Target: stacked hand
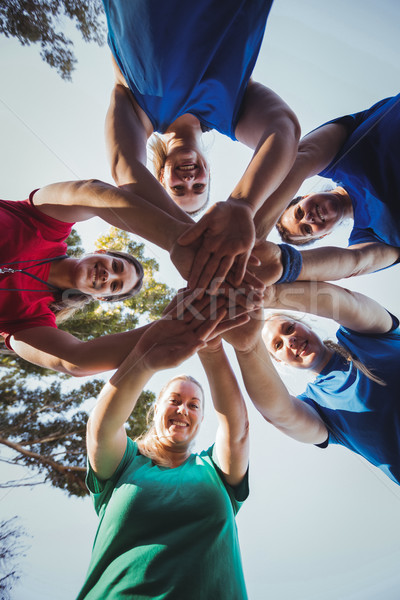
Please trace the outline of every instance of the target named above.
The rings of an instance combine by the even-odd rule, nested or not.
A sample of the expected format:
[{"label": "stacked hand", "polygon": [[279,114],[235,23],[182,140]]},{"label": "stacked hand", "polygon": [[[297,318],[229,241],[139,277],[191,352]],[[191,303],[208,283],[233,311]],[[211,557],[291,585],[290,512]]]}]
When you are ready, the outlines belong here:
[{"label": "stacked hand", "polygon": [[187,247],[200,242],[195,251],[195,255],[188,282],[191,289],[200,288],[205,289],[209,288],[209,293],[214,293],[229,274],[233,285],[238,286],[242,283],[255,241],[255,231],[252,212],[243,202],[237,202],[231,200],[214,204],[202,218],[179,237],[177,241],[180,246]]}]

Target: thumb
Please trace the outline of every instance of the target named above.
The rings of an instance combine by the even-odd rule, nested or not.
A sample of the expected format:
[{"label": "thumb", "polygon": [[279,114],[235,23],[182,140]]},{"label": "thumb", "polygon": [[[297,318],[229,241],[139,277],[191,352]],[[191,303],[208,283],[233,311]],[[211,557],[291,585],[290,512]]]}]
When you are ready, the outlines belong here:
[{"label": "thumb", "polygon": [[190,227],[177,239],[177,243],[182,246],[186,246],[191,244],[199,238],[201,237],[208,227],[208,219],[206,220],[205,216],[197,223]]}]

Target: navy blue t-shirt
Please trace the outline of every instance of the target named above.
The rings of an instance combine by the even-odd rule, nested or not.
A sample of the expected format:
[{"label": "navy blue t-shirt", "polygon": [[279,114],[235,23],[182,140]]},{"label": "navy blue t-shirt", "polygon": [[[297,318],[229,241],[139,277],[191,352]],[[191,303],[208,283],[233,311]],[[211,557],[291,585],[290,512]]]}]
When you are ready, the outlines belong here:
[{"label": "navy blue t-shirt", "polygon": [[340,327],[337,333],[338,342],[347,348],[354,357],[362,361],[371,371],[385,382],[384,387],[373,381],[336,353],[314,381],[308,385],[306,391],[298,397],[313,407],[319,414],[327,426],[329,433],[329,442],[340,444],[359,454],[379,468],[394,481],[400,484],[400,394],[398,380],[400,369],[400,329],[396,318],[396,328],[385,334],[365,335]]},{"label": "navy blue t-shirt", "polygon": [[243,97],[259,52],[267,19],[273,0],[203,0],[196,2],[177,0],[103,0],[108,26],[110,49],[136,100],[152,122],[154,130],[163,133],[177,117],[187,113],[194,114],[205,127],[217,130],[233,139]]},{"label": "navy blue t-shirt", "polygon": [[400,95],[380,101],[367,110],[335,119],[327,123],[341,123],[348,129],[349,136],[339,152],[328,166],[318,175],[331,178],[348,192],[353,206],[354,218],[354,226],[349,239],[349,245],[367,242],[379,242],[396,247],[400,246]]}]

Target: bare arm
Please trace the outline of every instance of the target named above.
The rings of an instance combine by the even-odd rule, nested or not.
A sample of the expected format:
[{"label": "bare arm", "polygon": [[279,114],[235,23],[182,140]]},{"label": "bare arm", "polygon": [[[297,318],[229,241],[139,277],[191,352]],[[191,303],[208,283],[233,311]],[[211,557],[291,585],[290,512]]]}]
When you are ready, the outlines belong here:
[{"label": "bare arm", "polygon": [[193,224],[193,220],[171,199],[163,187],[146,167],[147,157],[147,140],[153,130],[152,125],[147,116],[136,102],[129,88],[123,85],[117,84],[112,92],[109,107],[106,118],[105,129],[106,144],[113,178],[118,186],[145,199],[152,205],[160,209],[182,223]]},{"label": "bare arm", "polygon": [[388,332],[392,325],[392,320],[388,312],[378,303],[365,295],[325,282],[295,282],[290,284],[281,284],[269,287],[265,294],[265,307],[305,312],[332,319],[344,326],[361,333],[372,334]]},{"label": "bare arm", "polygon": [[[297,118],[287,105],[273,92],[259,83],[249,82],[243,104],[243,110],[235,132],[238,140],[242,143],[254,149],[254,154],[245,172],[225,203],[219,202],[208,210],[199,222],[180,238],[179,242],[184,245],[192,243],[204,235],[201,253],[196,257],[189,282],[191,286],[207,287],[210,281],[208,270],[223,279],[232,268],[233,282],[236,286],[241,283],[255,240],[254,215],[265,200],[277,187],[286,176],[295,158],[300,130]],[[206,263],[207,269],[202,271]]]},{"label": "bare arm", "polygon": [[200,351],[199,355],[208,379],[219,424],[216,439],[215,448],[220,468],[223,472],[228,483],[233,486],[238,485],[243,478],[248,468],[249,450],[249,426],[246,406],[235,377],[221,343],[215,348],[207,348]]},{"label": "bare arm", "polygon": [[34,204],[38,210],[61,221],[70,222],[84,221],[97,216],[114,226],[139,235],[165,249],[170,251],[179,235],[187,229],[187,225],[125,188],[119,188],[98,180],[88,180],[86,181],[76,181],[52,184],[38,190],[34,196]]},{"label": "bare arm", "polygon": [[138,398],[144,386],[153,374],[157,371],[176,366],[203,347],[206,339],[210,336],[224,315],[224,311],[219,311],[215,319],[210,319],[210,308],[208,304],[202,312],[204,320],[197,319],[188,311],[183,311],[183,318],[178,318],[181,313],[176,308],[170,313],[150,326],[110,380],[104,387],[88,422],[87,437],[88,454],[91,465],[99,478],[108,479],[115,471],[123,456],[126,446],[126,434],[124,426],[135,406]]},{"label": "bare arm", "polygon": [[[371,242],[360,244],[344,248],[330,246],[309,250],[301,250],[302,260],[302,267],[298,279],[300,281],[323,281],[328,280],[332,281],[374,272],[392,265],[400,258],[400,249],[384,244]],[[260,265],[252,267],[254,274],[266,285],[270,285],[279,280],[283,272],[281,249],[278,245],[268,241],[261,241],[256,244],[254,251],[255,256],[260,260]]]},{"label": "bare arm", "polygon": [[302,251],[303,265],[298,279],[302,281],[319,280],[317,281],[332,280],[337,280],[374,272],[392,265],[400,258],[400,249],[380,243],[369,242],[342,248],[329,246],[316,249]]},{"label": "bare arm", "polygon": [[131,331],[104,336],[84,342],[64,331],[51,327],[39,327],[23,330],[16,333],[11,337],[11,345],[14,351],[22,358],[34,364],[75,376],[86,376],[118,368],[123,361],[150,325],[146,325]]},{"label": "bare arm", "polygon": [[315,410],[307,404],[289,394],[274,367],[260,336],[253,347],[249,350],[236,352],[246,390],[254,405],[264,418],[282,432],[298,441],[315,444],[323,443],[328,438],[328,432],[325,425]]},{"label": "bare arm", "polygon": [[300,141],[295,161],[288,175],[277,189],[260,208],[255,217],[256,230],[258,239],[265,239],[277,221],[281,214],[295,195],[305,179],[316,175],[329,165],[341,148],[348,136],[345,126],[333,123],[324,126],[308,134]]}]

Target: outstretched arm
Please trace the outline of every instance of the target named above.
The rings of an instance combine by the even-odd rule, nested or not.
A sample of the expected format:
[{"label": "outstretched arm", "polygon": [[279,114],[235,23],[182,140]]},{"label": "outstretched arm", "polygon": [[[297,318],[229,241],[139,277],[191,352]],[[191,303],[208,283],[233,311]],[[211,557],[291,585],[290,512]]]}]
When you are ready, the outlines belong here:
[{"label": "outstretched arm", "polygon": [[260,335],[252,348],[242,351],[235,350],[247,392],[254,405],[264,418],[282,432],[298,441],[315,444],[323,443],[328,438],[328,432],[325,425],[315,410],[307,404],[289,394],[274,367]]},{"label": "outstretched arm", "polygon": [[84,342],[64,331],[51,327],[36,327],[17,332],[11,338],[11,347],[20,357],[34,364],[57,371],[78,377],[91,375],[118,368],[149,326],[147,325],[131,331],[108,335]]},{"label": "outstretched arm", "polygon": [[210,320],[209,306],[202,312],[204,319],[198,320],[184,310],[183,318],[178,319],[176,310],[151,325],[103,389],[88,422],[87,435],[88,456],[94,470],[100,479],[108,479],[114,473],[124,454],[126,443],[125,423],[134,409],[138,398],[144,386],[153,374],[157,371],[176,366],[192,355],[204,345],[205,341],[219,323],[224,313],[220,311],[216,319]]},{"label": "outstretched arm", "polygon": [[244,174],[226,202],[220,202],[211,208],[195,226],[181,237],[179,242],[185,245],[193,242],[201,236],[204,236],[201,255],[196,258],[189,283],[194,287],[206,287],[211,282],[207,268],[212,266],[218,277],[224,278],[231,269],[234,278],[233,283],[238,286],[242,281],[255,239],[254,215],[268,196],[272,194],[287,174],[295,159],[300,131],[297,119],[287,105],[273,92],[261,84],[250,81],[243,103],[241,116],[235,132],[238,140],[254,150],[253,156]]},{"label": "outstretched arm", "polygon": [[85,180],[51,184],[42,188],[36,192],[32,200],[38,210],[52,217],[65,222],[77,222],[84,221],[97,216],[112,225],[138,235],[154,243],[168,251],[172,249],[176,239],[181,233],[187,229],[187,225],[124,187],[119,188],[98,180]]},{"label": "outstretched arm", "polygon": [[264,306],[268,308],[291,310],[310,313],[323,317],[333,319],[340,324],[355,331],[366,334],[375,334],[388,332],[392,325],[392,319],[388,312],[378,303],[372,299],[360,293],[349,290],[336,285],[324,282],[296,282],[289,284],[281,284],[272,286],[266,290]]},{"label": "outstretched arm", "polygon": [[199,351],[199,355],[208,379],[219,425],[218,427],[215,448],[220,468],[223,472],[228,483],[233,486],[238,485],[243,478],[248,468],[249,450],[249,426],[246,406],[234,374],[220,341],[216,341]]},{"label": "outstretched arm", "polygon": [[256,213],[255,220],[257,239],[265,239],[271,231],[281,214],[295,195],[305,179],[316,175],[329,165],[339,151],[347,138],[347,129],[341,124],[334,123],[325,125],[311,132],[300,141],[295,161],[290,171],[279,187],[268,198]]},{"label": "outstretched arm", "polygon": [[[363,243],[344,248],[329,246],[308,250],[299,251],[293,248],[292,249],[302,260],[301,270],[297,275],[296,280],[303,281],[323,281],[328,280],[332,281],[374,272],[392,265],[400,258],[400,249],[380,243]],[[260,241],[255,245],[254,254],[260,261],[260,265],[251,268],[254,273],[266,286],[277,282],[282,277],[284,270],[284,259],[280,245],[267,241]]]},{"label": "outstretched arm", "polygon": [[170,197],[163,187],[146,167],[147,161],[147,140],[153,130],[152,125],[144,111],[139,107],[128,87],[121,84],[116,84],[112,92],[105,124],[105,133],[106,145],[113,178],[117,185],[130,193],[138,195],[148,201],[152,206],[157,207],[180,222],[192,225],[193,221]]}]

